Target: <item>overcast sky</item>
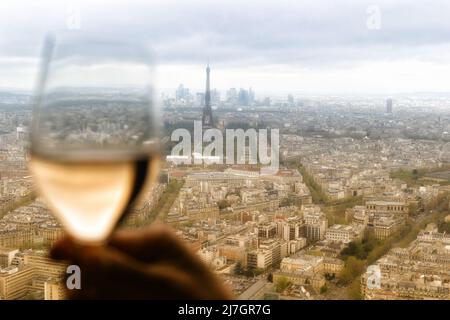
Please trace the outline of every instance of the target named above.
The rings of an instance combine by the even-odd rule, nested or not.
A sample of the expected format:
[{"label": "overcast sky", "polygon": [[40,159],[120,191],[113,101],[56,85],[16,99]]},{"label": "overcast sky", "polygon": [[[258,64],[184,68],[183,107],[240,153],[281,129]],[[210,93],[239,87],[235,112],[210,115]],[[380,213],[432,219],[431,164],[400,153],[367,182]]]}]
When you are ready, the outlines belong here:
[{"label": "overcast sky", "polygon": [[232,87],[253,87],[257,92],[336,93],[388,93],[423,91],[450,92],[450,0],[413,1],[368,1],[364,0],[334,1],[330,0],[264,1],[225,0],[221,1],[175,1],[171,0],[151,1],[45,1],[0,0],[0,87],[14,87],[32,90],[36,74],[40,47],[45,34],[50,31],[106,33],[120,39],[150,45],[156,57],[158,88],[173,88],[182,83],[191,88],[200,89],[204,87],[204,67],[209,57],[212,70],[212,86],[222,90]]}]

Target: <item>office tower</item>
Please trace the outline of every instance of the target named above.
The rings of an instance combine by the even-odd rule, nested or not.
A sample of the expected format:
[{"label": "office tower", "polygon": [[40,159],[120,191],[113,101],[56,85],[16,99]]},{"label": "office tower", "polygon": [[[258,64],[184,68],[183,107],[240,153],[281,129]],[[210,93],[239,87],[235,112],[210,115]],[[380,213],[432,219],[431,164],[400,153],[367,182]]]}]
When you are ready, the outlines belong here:
[{"label": "office tower", "polygon": [[238,95],[238,99],[239,105],[244,106],[248,106],[249,104],[249,94],[247,90],[241,88]]},{"label": "office tower", "polygon": [[189,98],[189,90],[188,88],[184,88],[183,84],[180,84],[177,90],[176,91],[176,100],[180,100]]},{"label": "office tower", "polygon": [[237,92],[236,88],[230,88],[227,92],[227,101],[231,103],[236,103],[237,101]]},{"label": "office tower", "polygon": [[211,102],[210,81],[210,68],[208,63],[206,70],[206,81],[205,100],[205,104],[203,108],[202,124],[203,128],[207,129],[213,127],[213,119],[211,106]]},{"label": "office tower", "polygon": [[255,94],[252,88],[252,87],[249,88],[248,99],[250,101],[248,101],[250,105],[254,103],[255,99]]},{"label": "office tower", "polygon": [[295,105],[294,104],[294,99],[292,94],[289,94],[287,100],[288,100],[288,104],[291,106]]},{"label": "office tower", "polygon": [[220,93],[217,89],[213,89],[212,91],[211,89],[211,101],[213,105],[216,105],[220,103]]},{"label": "office tower", "polygon": [[204,107],[205,105],[205,94],[202,92],[197,92],[196,95],[196,101],[197,105]]},{"label": "office tower", "polygon": [[387,99],[386,103],[387,113],[392,113],[392,99],[390,98],[388,99]]}]

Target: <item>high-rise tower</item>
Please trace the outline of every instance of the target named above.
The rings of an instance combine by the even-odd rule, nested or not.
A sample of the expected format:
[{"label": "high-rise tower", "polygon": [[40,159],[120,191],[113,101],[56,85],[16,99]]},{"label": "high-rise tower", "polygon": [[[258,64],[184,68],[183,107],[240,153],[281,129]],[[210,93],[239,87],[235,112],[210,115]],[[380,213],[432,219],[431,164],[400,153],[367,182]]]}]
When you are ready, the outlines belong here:
[{"label": "high-rise tower", "polygon": [[386,105],[386,112],[390,114],[392,114],[392,108],[393,102],[391,98],[389,98],[388,100],[387,98]]},{"label": "high-rise tower", "polygon": [[202,127],[206,129],[211,128],[214,126],[211,106],[211,102],[210,81],[210,71],[209,62],[206,69],[206,80],[205,101],[205,105],[203,109],[202,122]]}]

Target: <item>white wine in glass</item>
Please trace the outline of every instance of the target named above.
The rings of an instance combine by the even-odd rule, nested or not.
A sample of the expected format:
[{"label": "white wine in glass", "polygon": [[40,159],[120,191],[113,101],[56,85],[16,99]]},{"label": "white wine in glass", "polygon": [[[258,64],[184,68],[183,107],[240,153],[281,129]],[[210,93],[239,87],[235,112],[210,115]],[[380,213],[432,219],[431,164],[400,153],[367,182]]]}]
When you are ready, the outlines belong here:
[{"label": "white wine in glass", "polygon": [[104,242],[137,199],[142,190],[155,180],[158,173],[159,156],[157,114],[152,97],[152,70],[145,50],[131,44],[76,33],[62,38],[47,38],[44,48],[40,77],[38,83],[30,140],[30,158],[29,167],[34,177],[38,191],[45,199],[70,236],[80,242],[94,244]]}]

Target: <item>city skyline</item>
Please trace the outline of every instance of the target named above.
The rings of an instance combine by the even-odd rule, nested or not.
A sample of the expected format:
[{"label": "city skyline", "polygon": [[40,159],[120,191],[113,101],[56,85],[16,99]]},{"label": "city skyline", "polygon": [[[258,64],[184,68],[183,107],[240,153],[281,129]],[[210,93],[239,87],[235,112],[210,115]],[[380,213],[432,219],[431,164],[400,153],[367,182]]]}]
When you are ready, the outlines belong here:
[{"label": "city skyline", "polygon": [[[218,315],[256,317],[255,306],[275,307],[275,300],[292,300],[295,309],[300,300],[450,300],[450,38],[449,1],[366,0],[224,1],[129,0],[126,5],[117,0],[42,1],[6,0],[0,2],[0,159],[0,300],[131,299],[188,299],[178,310],[178,316]],[[194,300],[232,299],[244,301],[223,304],[227,311],[205,305],[192,307]],[[39,65],[43,66],[36,91]],[[175,310],[164,305],[166,315]]]}]

